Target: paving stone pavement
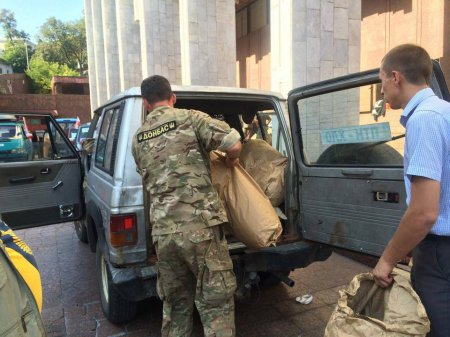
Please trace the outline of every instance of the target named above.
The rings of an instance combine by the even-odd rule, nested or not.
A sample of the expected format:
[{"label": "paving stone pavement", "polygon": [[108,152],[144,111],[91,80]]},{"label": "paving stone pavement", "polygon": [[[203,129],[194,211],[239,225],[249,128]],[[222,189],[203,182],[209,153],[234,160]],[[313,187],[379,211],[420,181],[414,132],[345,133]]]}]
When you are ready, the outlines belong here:
[{"label": "paving stone pavement", "polygon": [[[123,336],[142,337],[160,337],[161,315],[162,305],[157,299],[140,302],[138,317],[131,323],[124,325],[113,325],[105,319],[101,309],[95,270],[95,254],[91,253],[87,245],[78,241],[72,223],[55,225],[16,231],[33,250],[41,272],[44,299],[42,315],[50,337],[119,337]],[[345,287],[356,273],[371,271],[368,266],[338,254],[334,253],[327,261],[314,263],[308,267],[291,272],[290,277],[297,282],[294,287],[290,288],[283,284],[254,290],[250,299],[243,303],[236,303],[236,328],[238,337],[316,337],[323,336],[324,329],[338,299],[338,290]],[[295,297],[310,292],[314,297],[312,304],[304,305],[295,302]],[[203,337],[200,320],[196,316],[194,337]]]}]

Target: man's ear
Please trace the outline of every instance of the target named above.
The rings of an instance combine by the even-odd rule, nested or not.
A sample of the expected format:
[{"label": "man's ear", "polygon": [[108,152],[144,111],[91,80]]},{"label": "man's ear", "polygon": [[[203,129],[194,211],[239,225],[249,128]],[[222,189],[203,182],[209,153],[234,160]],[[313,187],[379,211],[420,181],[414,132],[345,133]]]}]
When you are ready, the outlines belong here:
[{"label": "man's ear", "polygon": [[402,74],[399,71],[393,70],[392,73],[393,80],[396,85],[399,85],[400,82],[403,78]]},{"label": "man's ear", "polygon": [[174,104],[175,106],[176,100],[176,95],[174,94],[172,94],[172,96],[170,100],[170,102],[173,108]]},{"label": "man's ear", "polygon": [[145,109],[145,110],[149,111],[153,110],[151,108],[151,105],[146,98],[143,98],[143,105]]}]

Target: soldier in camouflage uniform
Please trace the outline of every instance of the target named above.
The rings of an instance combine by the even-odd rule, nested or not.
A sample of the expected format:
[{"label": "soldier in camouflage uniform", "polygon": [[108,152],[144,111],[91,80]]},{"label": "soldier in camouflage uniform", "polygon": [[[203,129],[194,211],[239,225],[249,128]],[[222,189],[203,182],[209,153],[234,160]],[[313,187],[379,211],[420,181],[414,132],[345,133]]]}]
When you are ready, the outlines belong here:
[{"label": "soldier in camouflage uniform", "polygon": [[132,148],[138,171],[143,177],[146,189],[150,192],[150,221],[152,225],[152,238],[158,257],[158,274],[157,291],[164,303],[163,308],[162,336],[191,336],[193,325],[193,309],[195,303],[203,324],[205,337],[222,337],[235,336],[234,313],[234,294],[236,283],[228,250],[222,227],[227,218],[217,193],[212,186],[209,165],[209,151],[217,149],[227,153],[226,165],[232,166],[237,164],[241,146],[239,133],[224,122],[214,119],[201,111],[178,109],[173,107],[176,100],[169,83],[164,77],[155,75],[144,80],[141,86],[144,107],[150,112],[143,125],[134,136]]}]

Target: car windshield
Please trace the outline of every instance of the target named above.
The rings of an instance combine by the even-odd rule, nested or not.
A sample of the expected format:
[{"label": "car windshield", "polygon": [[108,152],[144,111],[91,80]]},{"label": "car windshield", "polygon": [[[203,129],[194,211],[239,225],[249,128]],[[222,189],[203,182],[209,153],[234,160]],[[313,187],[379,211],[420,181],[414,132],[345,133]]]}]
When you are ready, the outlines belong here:
[{"label": "car windshield", "polygon": [[13,139],[20,138],[20,132],[19,128],[16,127],[16,125],[4,125],[0,124],[0,139]]},{"label": "car windshield", "polygon": [[63,130],[66,131],[71,127],[73,127],[75,124],[75,122],[68,122],[58,121],[58,123]]}]

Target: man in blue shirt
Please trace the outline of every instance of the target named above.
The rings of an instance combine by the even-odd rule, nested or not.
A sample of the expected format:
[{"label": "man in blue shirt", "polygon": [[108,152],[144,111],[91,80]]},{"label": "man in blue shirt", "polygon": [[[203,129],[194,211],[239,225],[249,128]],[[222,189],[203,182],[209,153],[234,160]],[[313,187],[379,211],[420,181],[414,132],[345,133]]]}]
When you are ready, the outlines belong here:
[{"label": "man in blue shirt", "polygon": [[393,281],[391,273],[397,262],[413,250],[413,266],[412,275],[413,285],[424,305],[431,323],[431,331],[427,336],[438,337],[450,337],[450,103],[439,99],[428,85],[432,70],[431,60],[427,52],[421,47],[410,44],[403,44],[388,52],[382,61],[380,72],[382,91],[387,101],[393,109],[404,109],[400,121],[406,129],[406,137],[404,153],[404,175],[408,207],[394,235],[388,244],[373,271],[376,283],[385,288]]}]

